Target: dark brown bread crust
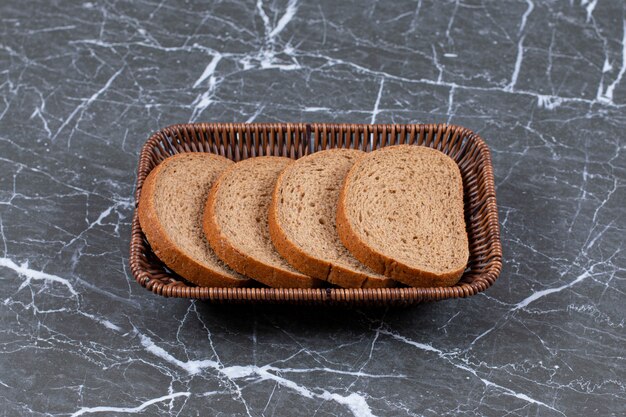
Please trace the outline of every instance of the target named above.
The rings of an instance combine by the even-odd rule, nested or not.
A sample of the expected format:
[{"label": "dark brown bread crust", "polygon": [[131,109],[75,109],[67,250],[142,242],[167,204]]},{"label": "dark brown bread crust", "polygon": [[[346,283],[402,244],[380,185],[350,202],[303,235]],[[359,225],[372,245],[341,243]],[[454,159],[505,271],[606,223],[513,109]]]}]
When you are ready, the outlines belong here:
[{"label": "dark brown bread crust", "polygon": [[[144,183],[141,192],[138,210],[139,219],[141,227],[156,256],[175,272],[191,282],[200,286],[211,287],[239,287],[250,286],[254,282],[249,279],[244,279],[209,268],[190,257],[172,241],[159,221],[154,200],[157,178],[167,165],[177,158],[183,158],[193,154],[179,154],[166,159],[151,171]],[[207,153],[202,155],[208,158],[225,158]]]},{"label": "dark brown bread crust", "polygon": [[239,250],[229,239],[220,226],[215,211],[217,193],[222,185],[224,180],[229,173],[238,167],[234,165],[223,172],[214,185],[209,195],[204,213],[203,226],[207,239],[217,255],[234,270],[271,287],[278,288],[315,288],[324,286],[325,282],[303,274],[276,267],[248,255]]},{"label": "dark brown bread crust", "polygon": [[[286,233],[280,225],[278,202],[280,198],[280,193],[285,177],[288,173],[287,167],[278,178],[273,194],[269,212],[269,225],[272,242],[277,250],[290,264],[303,273],[345,288],[382,288],[398,286],[396,281],[358,272],[311,255],[289,239]],[[337,150],[331,150],[325,152],[337,152]]]},{"label": "dark brown bread crust", "polygon": [[[379,252],[366,244],[354,230],[346,212],[346,191],[351,185],[353,178],[359,167],[359,162],[366,161],[367,155],[358,160],[347,175],[339,197],[337,216],[337,230],[342,242],[355,257],[374,271],[414,287],[428,287],[451,286],[457,283],[465,270],[465,265],[458,269],[446,273],[438,274],[414,268],[408,265],[399,262]],[[413,146],[411,145],[398,145],[381,149],[387,152],[391,149],[403,146]],[[462,182],[459,191],[463,196]]]}]

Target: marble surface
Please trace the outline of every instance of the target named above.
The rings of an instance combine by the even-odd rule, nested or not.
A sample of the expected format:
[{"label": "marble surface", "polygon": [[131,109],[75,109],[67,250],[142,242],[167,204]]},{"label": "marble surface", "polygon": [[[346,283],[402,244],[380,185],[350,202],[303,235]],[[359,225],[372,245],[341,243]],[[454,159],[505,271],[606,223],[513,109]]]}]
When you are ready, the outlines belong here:
[{"label": "marble surface", "polygon": [[[203,2],[156,0],[87,2],[3,0],[0,7],[0,415],[13,416],[149,415],[338,416],[533,416],[626,416],[625,246],[626,218],[626,18],[623,1],[464,1],[375,2],[233,1]],[[137,155],[150,133],[169,124],[190,121],[450,122],[473,129],[486,139],[493,153],[505,262],[500,279],[487,292],[469,299],[431,303],[404,310],[324,310],[312,308],[219,306],[157,297],[134,283],[128,269],[128,248]]]}]

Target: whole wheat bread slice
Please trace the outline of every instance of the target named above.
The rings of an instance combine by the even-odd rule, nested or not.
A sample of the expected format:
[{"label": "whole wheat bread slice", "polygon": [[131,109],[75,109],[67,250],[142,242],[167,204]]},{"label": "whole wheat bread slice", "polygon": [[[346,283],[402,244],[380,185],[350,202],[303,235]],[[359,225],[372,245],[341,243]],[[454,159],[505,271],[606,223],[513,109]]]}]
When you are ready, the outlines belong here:
[{"label": "whole wheat bread slice", "polygon": [[337,219],[337,230],[342,241],[355,257],[375,271],[409,285],[421,287],[450,286],[458,282],[465,269],[469,257],[468,241],[464,219],[462,178],[457,164],[442,152],[422,146],[398,145],[377,150],[358,160],[347,175],[339,200]]},{"label": "whole wheat bread slice", "polygon": [[397,285],[396,281],[374,272],[354,258],[341,242],[336,230],[336,215],[338,198],[345,177],[355,161],[366,153],[357,150],[333,149],[315,153],[302,158],[290,165],[281,173],[274,190],[269,218],[270,234],[275,247],[278,251],[290,264],[303,273],[346,288],[364,288],[391,287]]},{"label": "whole wheat bread slice", "polygon": [[268,211],[275,183],[281,171],[294,161],[288,158],[267,156],[248,159],[233,165],[222,174],[209,195],[204,216],[204,229],[209,242],[219,257],[235,270],[272,287],[287,288],[309,288],[322,286],[325,282],[300,273],[284,260],[275,249],[270,238],[268,222]]},{"label": "whole wheat bread slice", "polygon": [[144,233],[154,252],[165,264],[179,275],[200,286],[217,287],[234,287],[249,286],[253,281],[228,268],[213,252],[205,238],[202,229],[202,217],[206,200],[212,185],[220,173],[234,163],[223,157],[206,153],[184,153],[167,158],[151,171],[144,183],[141,192],[138,209],[140,224]]}]

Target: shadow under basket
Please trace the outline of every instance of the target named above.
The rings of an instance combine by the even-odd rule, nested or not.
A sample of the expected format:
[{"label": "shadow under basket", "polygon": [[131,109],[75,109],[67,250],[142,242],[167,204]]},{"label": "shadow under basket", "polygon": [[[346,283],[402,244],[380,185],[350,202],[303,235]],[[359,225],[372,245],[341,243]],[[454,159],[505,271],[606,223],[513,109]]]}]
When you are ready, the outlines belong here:
[{"label": "shadow under basket", "polygon": [[[420,302],[472,296],[490,287],[498,277],[502,267],[502,256],[492,163],[488,147],[478,135],[463,127],[441,124],[375,125],[339,124],[207,123],[171,125],[153,134],[143,146],[139,160],[130,251],[130,268],[137,282],[149,290],[161,296],[199,299],[221,302],[377,305],[406,305]],[[136,210],[144,181],[152,169],[169,156],[185,152],[205,152],[219,154],[235,161],[262,155],[284,156],[294,159],[322,150],[336,148],[349,148],[369,151],[397,144],[432,147],[448,155],[458,164],[463,178],[465,219],[469,242],[469,259],[467,267],[459,283],[451,287],[412,288],[354,289],[327,288],[315,289],[233,288],[200,287],[188,282],[165,267],[152,251],[141,229]]]}]

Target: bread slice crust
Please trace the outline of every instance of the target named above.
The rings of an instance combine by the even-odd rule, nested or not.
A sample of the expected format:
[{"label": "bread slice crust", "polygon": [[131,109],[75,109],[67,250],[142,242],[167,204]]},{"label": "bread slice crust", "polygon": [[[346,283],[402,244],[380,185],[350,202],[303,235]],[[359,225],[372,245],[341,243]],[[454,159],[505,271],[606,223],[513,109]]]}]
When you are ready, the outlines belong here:
[{"label": "bread slice crust", "polygon": [[[319,152],[303,157],[283,170],[276,183],[269,212],[269,224],[272,241],[280,254],[300,272],[345,288],[384,288],[397,286],[397,282],[370,270],[363,265],[358,269],[351,266],[346,258],[352,256],[343,248],[335,248],[336,243],[342,245],[335,231],[336,242],[331,239],[325,243],[333,248],[333,252],[340,254],[336,258],[327,253],[322,256],[314,254],[310,247],[298,242],[294,235],[295,231],[290,229],[283,214],[285,199],[290,197],[287,193],[286,189],[297,184],[302,184],[303,170],[314,169],[320,182],[325,184],[338,179],[324,176],[341,175],[339,188],[327,190],[323,196],[318,194],[323,190],[309,190],[314,201],[309,204],[317,204],[310,209],[316,211],[322,210],[321,198],[331,199],[330,204],[333,208],[330,219],[324,211],[319,214],[324,217],[324,225],[312,221],[302,227],[315,228],[323,228],[330,227],[335,230],[335,215],[340,188],[343,178],[352,163],[365,154],[362,150],[334,149]],[[320,233],[321,236],[328,238],[327,233]],[[313,168],[320,164],[323,168]],[[341,253],[341,249],[347,253]]]},{"label": "bread slice crust", "polygon": [[[179,275],[191,282],[200,286],[211,287],[241,287],[253,285],[253,281],[227,268],[209,267],[191,256],[182,249],[164,227],[158,214],[155,198],[157,191],[157,184],[168,167],[174,163],[202,159],[211,160],[224,168],[234,163],[229,160],[220,156],[206,153],[182,153],[167,158],[150,172],[143,184],[138,205],[138,214],[141,227],[156,256],[167,266]],[[207,242],[206,249],[210,250]]]},{"label": "bread slice crust", "polygon": [[[337,214],[337,231],[343,243],[357,259],[377,272],[411,286],[418,287],[428,287],[451,286],[457,283],[465,270],[469,254],[469,249],[463,211],[463,191],[462,178],[458,167],[452,159],[439,151],[427,147],[410,145],[397,145],[379,149],[368,154],[356,162],[346,177],[339,199]],[[363,185],[362,179],[358,178],[359,174],[367,165],[372,163],[381,153],[400,158],[400,155],[407,154],[407,159],[411,163],[412,155],[421,154],[433,157],[448,167],[453,176],[452,180],[453,188],[449,207],[451,216],[455,216],[456,221],[461,223],[463,227],[458,236],[461,248],[454,265],[446,270],[438,271],[426,268],[421,268],[383,252],[382,246],[377,241],[375,245],[367,241],[368,237],[361,233],[356,226],[358,219],[354,218],[350,205],[354,203],[355,189],[355,184]],[[396,170],[403,164],[401,160],[389,167],[390,171]],[[390,213],[377,213],[369,217],[385,216]],[[416,246],[415,250],[425,250]],[[417,171],[414,175],[421,175]],[[381,182],[376,183],[381,185],[385,179]]]},{"label": "bread slice crust", "polygon": [[[242,175],[241,170],[249,170],[248,174],[253,174],[246,180],[262,189],[257,190],[270,196],[279,173],[285,167],[294,162],[290,158],[266,156],[248,159],[237,163],[225,170],[219,178],[210,193],[206,206],[203,223],[204,231],[209,242],[218,256],[233,269],[271,287],[280,288],[313,288],[325,286],[325,282],[301,273],[291,267],[284,261],[285,265],[280,265],[254,255],[245,250],[223,226],[224,219],[220,217],[217,206],[221,199],[234,198],[233,190],[229,185],[233,179]],[[280,257],[273,246],[269,238],[269,231],[262,228],[266,226],[269,204],[269,198],[261,197],[259,201],[266,218],[257,220],[259,227],[253,230],[246,230],[251,233],[268,234],[267,240],[270,247],[265,249],[276,252],[276,257]],[[271,184],[265,184],[257,183],[262,175],[254,175],[255,170],[261,170],[271,166],[273,177]],[[255,216],[249,209],[242,212],[233,212],[231,216]],[[241,177],[234,184],[240,184]],[[245,230],[239,225],[237,230]],[[264,190],[264,186],[270,187]]]}]

